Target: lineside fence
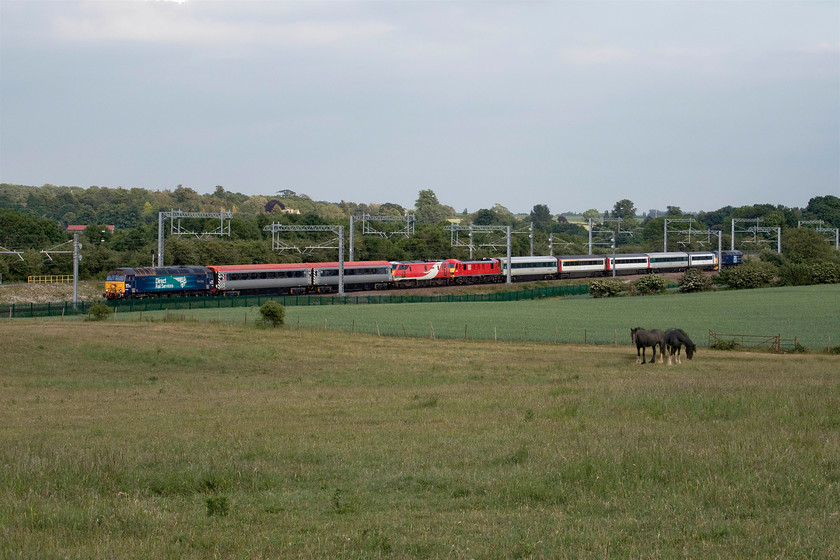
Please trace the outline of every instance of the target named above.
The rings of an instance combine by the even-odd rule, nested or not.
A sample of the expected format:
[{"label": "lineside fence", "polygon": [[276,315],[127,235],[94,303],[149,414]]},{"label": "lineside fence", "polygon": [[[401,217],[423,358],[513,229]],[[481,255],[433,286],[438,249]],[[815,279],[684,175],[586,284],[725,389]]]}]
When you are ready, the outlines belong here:
[{"label": "lineside fence", "polygon": [[[284,306],[357,305],[378,304],[472,302],[495,302],[528,300],[577,295],[587,295],[589,291],[587,284],[580,284],[527,289],[516,291],[483,294],[443,295],[431,296],[409,295],[388,295],[384,294],[349,296],[315,295],[293,296],[276,295],[272,296],[192,297],[170,298],[166,297],[123,300],[100,300],[120,313],[173,310],[213,309],[260,306],[269,301],[274,301]],[[94,302],[78,302],[75,308],[71,302],[38,304],[15,304],[0,306],[0,318],[28,318],[87,314],[89,308]]]},{"label": "lineside fence", "polygon": [[68,283],[73,283],[73,275],[31,275],[27,277],[27,283],[32,284],[45,284]]}]

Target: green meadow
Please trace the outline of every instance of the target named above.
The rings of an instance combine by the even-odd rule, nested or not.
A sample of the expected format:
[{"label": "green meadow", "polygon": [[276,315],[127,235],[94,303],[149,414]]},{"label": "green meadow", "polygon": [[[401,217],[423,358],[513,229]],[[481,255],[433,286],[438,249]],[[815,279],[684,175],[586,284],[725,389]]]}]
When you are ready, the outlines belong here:
[{"label": "green meadow", "polygon": [[[0,321],[4,349],[0,380],[0,558],[458,558],[840,558],[840,355],[703,351],[681,365],[637,365],[630,347],[561,345],[541,342],[414,338],[298,328],[260,329],[249,323],[181,320],[172,316],[169,321]],[[615,321],[599,323],[609,329],[688,317],[644,314],[627,300],[562,300],[527,304],[532,314],[552,315],[588,304],[590,317],[611,313]],[[287,309],[290,321],[339,321],[336,312],[367,311],[374,322],[400,310],[360,308]],[[688,306],[694,296],[634,298],[655,309],[665,300]],[[408,306],[411,313],[428,313],[425,305]],[[760,331],[773,327],[758,315]],[[702,319],[704,303],[690,313]]]},{"label": "green meadow", "polygon": [[[383,336],[520,341],[630,345],[629,330],[634,327],[666,329],[679,326],[701,347],[708,345],[709,331],[726,334],[777,335],[792,342],[795,337],[806,349],[819,350],[840,346],[840,285],[813,286],[632,297],[594,299],[589,296],[507,302],[457,303],[436,303],[292,306],[286,307],[286,326],[294,328],[320,329],[377,334]],[[259,317],[258,309],[227,308],[203,310],[117,314],[116,320],[157,319],[179,317],[199,320],[232,323],[251,323]]]}]

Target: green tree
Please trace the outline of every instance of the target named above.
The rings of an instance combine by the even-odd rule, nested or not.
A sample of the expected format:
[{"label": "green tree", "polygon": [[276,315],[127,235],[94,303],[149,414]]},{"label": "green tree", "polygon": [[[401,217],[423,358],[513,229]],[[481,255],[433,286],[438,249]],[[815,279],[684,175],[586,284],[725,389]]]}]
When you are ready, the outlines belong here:
[{"label": "green tree", "polygon": [[792,263],[813,263],[828,260],[831,255],[832,249],[827,239],[817,231],[807,228],[796,228],[784,230],[782,241],[782,251],[784,256]]},{"label": "green tree", "polygon": [[601,214],[598,210],[594,209],[589,209],[582,213],[582,217],[586,222],[590,219],[594,222],[592,223],[600,222],[601,218]]},{"label": "green tree", "polygon": [[820,219],[824,221],[827,227],[840,227],[840,198],[832,195],[828,195],[811,198],[805,210],[810,214],[809,219]]},{"label": "green tree", "polygon": [[530,219],[533,223],[535,229],[540,231],[549,232],[552,230],[554,223],[553,217],[547,205],[539,204],[534,206],[530,214]]},{"label": "green tree", "polygon": [[615,203],[612,215],[613,218],[622,218],[622,220],[635,220],[636,209],[632,201],[628,199],[622,199]]},{"label": "green tree", "polygon": [[444,206],[439,201],[434,191],[428,189],[419,191],[418,199],[415,204],[417,222],[421,224],[435,224],[444,220],[451,215]]},{"label": "green tree", "polygon": [[494,211],[488,209],[479,209],[474,215],[472,222],[476,225],[497,225],[501,223],[501,221]]}]

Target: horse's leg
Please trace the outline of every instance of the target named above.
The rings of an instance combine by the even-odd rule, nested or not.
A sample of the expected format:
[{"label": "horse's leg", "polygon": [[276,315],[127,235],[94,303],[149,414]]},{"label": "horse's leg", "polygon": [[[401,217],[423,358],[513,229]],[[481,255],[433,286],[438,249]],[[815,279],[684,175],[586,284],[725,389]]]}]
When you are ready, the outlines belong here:
[{"label": "horse's leg", "polygon": [[659,350],[660,356],[659,362],[660,364],[664,364],[664,348],[662,343],[660,341],[659,346]]},{"label": "horse's leg", "polygon": [[641,363],[644,364],[646,363],[646,355],[645,357],[646,351],[646,347],[644,346],[641,347],[642,359]]},{"label": "horse's leg", "polygon": [[681,364],[681,356],[680,358],[681,352],[681,346],[677,347],[677,363]]},{"label": "horse's leg", "polygon": [[673,347],[669,345],[666,345],[666,348],[668,356],[668,366],[672,365],[672,358],[674,351]]},{"label": "horse's leg", "polygon": [[641,352],[639,347],[637,345],[637,358],[636,362],[637,364],[641,363]]}]

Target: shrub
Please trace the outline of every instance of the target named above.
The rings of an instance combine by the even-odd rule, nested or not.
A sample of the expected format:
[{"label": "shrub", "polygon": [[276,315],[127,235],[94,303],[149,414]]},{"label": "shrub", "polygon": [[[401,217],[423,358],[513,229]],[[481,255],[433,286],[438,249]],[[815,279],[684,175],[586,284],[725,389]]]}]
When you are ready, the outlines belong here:
[{"label": "shrub", "polygon": [[589,282],[589,291],[595,298],[606,297],[614,297],[619,295],[626,288],[622,281],[615,279],[596,279]]},{"label": "shrub", "polygon": [[779,269],[780,283],[789,286],[800,286],[812,284],[812,267],[805,264],[785,264]]},{"label": "shrub", "polygon": [[260,311],[261,317],[260,321],[263,325],[275,328],[279,325],[284,324],[285,308],[274,301],[268,301],[260,307]]},{"label": "shrub", "polygon": [[661,276],[654,274],[650,274],[638,280],[633,284],[639,293],[644,295],[664,292],[668,285],[666,280]]},{"label": "shrub", "polygon": [[840,283],[840,263],[824,262],[813,264],[812,267],[811,274],[812,282],[816,284],[825,284]]},{"label": "shrub", "polygon": [[114,313],[114,309],[103,303],[99,302],[94,302],[88,309],[88,318],[85,320],[92,321],[102,321],[104,320]]},{"label": "shrub", "polygon": [[772,263],[752,259],[745,260],[743,264],[722,269],[716,278],[716,283],[729,286],[734,289],[747,289],[763,287],[769,285],[771,281],[777,274],[777,269]]},{"label": "shrub", "polygon": [[729,350],[733,350],[737,348],[736,342],[732,340],[725,340],[719,339],[709,347],[712,349],[728,351]]},{"label": "shrub", "polygon": [[712,282],[710,278],[703,274],[703,272],[697,269],[687,269],[681,279],[678,281],[679,287],[679,291],[685,293],[706,291],[710,289]]}]

